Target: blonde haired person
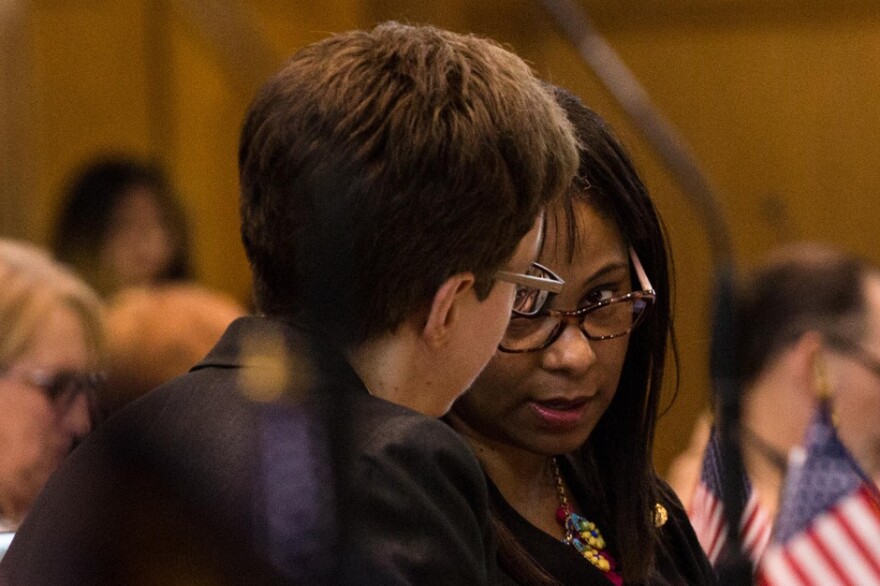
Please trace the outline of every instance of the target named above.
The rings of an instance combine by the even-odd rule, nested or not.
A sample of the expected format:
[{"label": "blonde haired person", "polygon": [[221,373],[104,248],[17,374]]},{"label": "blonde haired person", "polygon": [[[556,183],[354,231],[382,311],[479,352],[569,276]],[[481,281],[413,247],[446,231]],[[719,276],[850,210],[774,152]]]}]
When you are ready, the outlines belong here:
[{"label": "blonde haired person", "polygon": [[106,315],[106,332],[108,343],[106,392],[101,395],[102,410],[107,414],[114,412],[156,387],[186,372],[209,352],[232,321],[246,314],[245,309],[233,299],[221,293],[193,283],[171,283],[152,287],[140,287],[125,289],[108,300]]},{"label": "blonde haired person", "polygon": [[0,239],[0,396],[0,530],[14,530],[20,523],[45,482],[61,461],[93,426],[95,372],[99,366],[103,342],[101,304],[95,293],[84,283],[38,248],[25,243]]}]

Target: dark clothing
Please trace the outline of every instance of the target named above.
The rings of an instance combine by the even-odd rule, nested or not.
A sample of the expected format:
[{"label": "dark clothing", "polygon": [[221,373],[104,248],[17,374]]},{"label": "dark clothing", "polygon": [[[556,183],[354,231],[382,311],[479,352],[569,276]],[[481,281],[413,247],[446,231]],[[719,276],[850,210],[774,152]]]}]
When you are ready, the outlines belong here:
[{"label": "dark clothing", "polygon": [[[611,582],[601,571],[585,559],[571,546],[537,528],[519,514],[504,498],[496,486],[487,477],[491,506],[502,523],[544,571],[561,584],[568,586],[582,585],[611,586]],[[656,572],[645,584],[652,586],[687,586],[715,584],[715,577],[680,502],[670,489],[664,485],[668,497],[661,502],[668,512],[668,519],[661,529],[661,545],[657,550]],[[609,553],[617,560],[621,559],[609,537],[608,522],[587,496],[587,492],[583,479],[573,459],[560,459],[560,468],[568,486],[580,505],[584,517],[594,522],[609,542],[607,546]],[[519,584],[517,580],[501,566],[499,584]]]},{"label": "dark clothing", "polygon": [[[494,552],[490,546],[486,491],[479,465],[465,444],[444,423],[371,396],[340,353],[305,326],[252,317],[234,321],[212,352],[193,370],[143,397],[100,426],[57,470],[31,510],[0,567],[1,584],[268,583],[484,584],[489,581]],[[286,392],[285,400],[255,401],[274,389]]]}]

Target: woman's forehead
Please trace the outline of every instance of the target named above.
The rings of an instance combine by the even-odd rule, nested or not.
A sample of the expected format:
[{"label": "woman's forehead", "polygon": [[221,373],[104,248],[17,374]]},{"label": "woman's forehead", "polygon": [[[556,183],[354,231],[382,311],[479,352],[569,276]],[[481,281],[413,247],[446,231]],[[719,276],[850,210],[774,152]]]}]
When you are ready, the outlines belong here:
[{"label": "woman's forehead", "polygon": [[585,201],[579,199],[572,201],[568,212],[564,206],[557,206],[547,214],[547,224],[544,242],[540,257],[543,262],[569,265],[583,260],[587,257],[595,256],[610,257],[619,256],[625,260],[627,247],[626,241],[613,219]]}]

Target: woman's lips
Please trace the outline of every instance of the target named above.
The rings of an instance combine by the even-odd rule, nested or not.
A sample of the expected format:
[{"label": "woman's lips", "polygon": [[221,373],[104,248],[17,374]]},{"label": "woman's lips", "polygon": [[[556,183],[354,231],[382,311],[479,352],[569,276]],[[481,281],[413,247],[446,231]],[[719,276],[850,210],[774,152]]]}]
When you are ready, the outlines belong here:
[{"label": "woman's lips", "polygon": [[530,401],[529,406],[536,415],[541,423],[546,427],[564,428],[576,426],[581,422],[588,403],[586,398],[572,400],[568,399],[555,399],[540,401]]}]

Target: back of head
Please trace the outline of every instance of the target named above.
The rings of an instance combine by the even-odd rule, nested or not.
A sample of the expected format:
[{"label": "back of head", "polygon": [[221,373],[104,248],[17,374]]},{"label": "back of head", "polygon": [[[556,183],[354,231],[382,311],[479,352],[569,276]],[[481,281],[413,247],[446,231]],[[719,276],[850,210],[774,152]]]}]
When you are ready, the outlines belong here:
[{"label": "back of head", "polygon": [[103,410],[112,412],[170,379],[184,373],[204,357],[217,342],[228,325],[246,312],[234,300],[222,294],[194,284],[169,284],[151,288],[135,288],[122,291],[109,301],[107,312],[108,362],[107,368],[108,382],[105,394],[101,398]]},{"label": "back of head", "polygon": [[737,357],[743,384],[750,384],[778,354],[808,331],[815,330],[826,336],[844,335],[849,339],[861,337],[864,326],[865,301],[863,291],[863,282],[869,268],[861,259],[837,249],[813,243],[802,243],[785,247],[775,252],[744,281],[737,295]]},{"label": "back of head", "polygon": [[541,206],[567,186],[576,168],[575,142],[564,114],[521,59],[487,40],[432,28],[386,23],[370,31],[356,31],[334,36],[300,50],[259,92],[246,118],[239,151],[243,242],[254,272],[256,302],[265,314],[289,317],[302,314],[320,318],[323,329],[347,345],[390,331],[431,298],[442,282],[457,272],[474,271],[481,296],[489,293],[492,275],[530,228]]},{"label": "back of head", "polygon": [[10,240],[0,239],[0,334],[0,367],[9,365],[26,351],[35,332],[41,327],[46,316],[52,309],[61,306],[71,307],[79,317],[83,325],[94,365],[100,362],[103,345],[103,315],[100,300],[90,288],[71,272],[51,259],[46,252],[28,243]]}]

